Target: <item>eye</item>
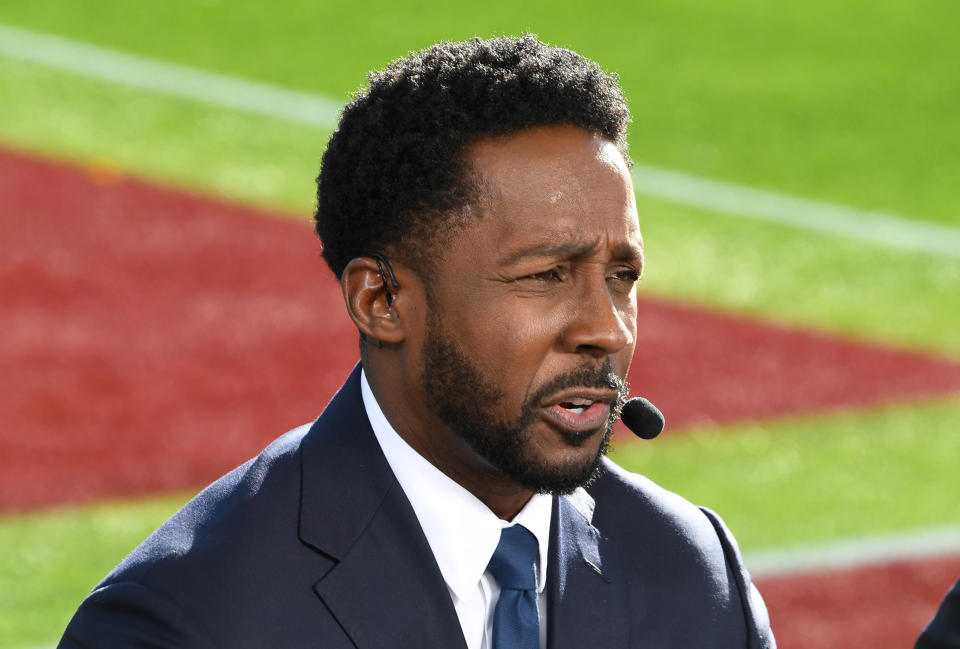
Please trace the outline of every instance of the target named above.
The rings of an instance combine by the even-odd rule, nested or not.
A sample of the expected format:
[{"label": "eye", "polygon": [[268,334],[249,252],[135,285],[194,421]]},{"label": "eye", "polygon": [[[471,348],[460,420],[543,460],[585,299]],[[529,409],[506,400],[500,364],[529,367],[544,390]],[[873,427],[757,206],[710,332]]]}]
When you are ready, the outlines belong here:
[{"label": "eye", "polygon": [[615,271],[612,275],[612,279],[626,283],[635,284],[641,277],[640,273],[631,268],[626,268]]}]

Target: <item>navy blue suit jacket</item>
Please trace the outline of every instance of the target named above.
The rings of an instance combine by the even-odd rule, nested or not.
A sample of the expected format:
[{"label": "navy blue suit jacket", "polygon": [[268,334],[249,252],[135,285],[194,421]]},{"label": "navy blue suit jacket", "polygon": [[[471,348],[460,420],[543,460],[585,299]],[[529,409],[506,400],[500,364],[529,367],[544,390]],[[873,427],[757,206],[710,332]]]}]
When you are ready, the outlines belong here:
[{"label": "navy blue suit jacket", "polygon": [[[87,596],[67,628],[59,647],[221,649],[314,647],[327,649],[458,648],[466,647],[449,593],[410,504],[386,462],[366,417],[356,369],[317,421],[281,436],[259,455],[206,488],[138,547]],[[646,647],[650,649],[766,648],[774,646],[763,604],[755,595],[733,540],[718,517],[607,461],[602,476],[589,490],[554,499],[548,571],[548,642],[551,649]]]},{"label": "navy blue suit jacket", "polygon": [[933,619],[923,631],[916,644],[915,649],[960,649],[960,580],[958,580],[948,593]]}]

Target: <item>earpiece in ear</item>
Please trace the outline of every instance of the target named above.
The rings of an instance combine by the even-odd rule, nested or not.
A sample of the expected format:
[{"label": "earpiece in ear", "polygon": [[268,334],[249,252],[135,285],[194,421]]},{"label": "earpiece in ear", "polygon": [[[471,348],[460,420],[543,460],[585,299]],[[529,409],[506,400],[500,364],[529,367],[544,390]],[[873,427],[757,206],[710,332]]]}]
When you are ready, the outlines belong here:
[{"label": "earpiece in ear", "polygon": [[393,291],[399,290],[399,285],[396,279],[390,262],[383,256],[379,254],[372,254],[371,256],[377,264],[386,296],[386,304],[389,311],[392,307],[395,297],[387,282],[387,277],[384,272],[384,265],[389,276]]}]

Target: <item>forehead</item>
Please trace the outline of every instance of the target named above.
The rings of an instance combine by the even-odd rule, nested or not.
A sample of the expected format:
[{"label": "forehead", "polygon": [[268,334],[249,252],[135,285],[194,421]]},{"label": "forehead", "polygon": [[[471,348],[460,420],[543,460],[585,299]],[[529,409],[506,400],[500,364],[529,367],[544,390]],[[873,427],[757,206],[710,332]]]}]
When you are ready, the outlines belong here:
[{"label": "forehead", "polygon": [[[639,247],[640,239],[634,195],[627,164],[614,143],[602,137],[573,126],[553,126],[532,129],[507,136],[481,140],[468,148],[466,158],[480,185],[481,231],[472,233],[492,241],[500,254],[538,243],[549,244],[559,239],[602,240],[620,247],[626,244]],[[480,243],[474,237],[473,245]]]}]

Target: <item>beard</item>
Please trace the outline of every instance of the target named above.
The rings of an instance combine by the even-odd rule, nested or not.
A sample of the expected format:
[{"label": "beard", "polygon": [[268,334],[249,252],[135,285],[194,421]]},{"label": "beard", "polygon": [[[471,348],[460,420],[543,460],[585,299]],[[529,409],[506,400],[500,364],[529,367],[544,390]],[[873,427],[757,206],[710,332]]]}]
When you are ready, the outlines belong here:
[{"label": "beard", "polygon": [[[523,402],[518,418],[513,421],[500,420],[491,414],[504,399],[504,393],[470,361],[457,343],[446,337],[435,309],[429,321],[423,354],[421,379],[425,395],[439,419],[461,438],[481,457],[507,478],[524,488],[534,492],[561,495],[571,493],[579,487],[591,484],[601,473],[601,460],[607,451],[613,426],[626,399],[627,387],[625,381],[614,373],[609,357],[600,365],[588,362],[570,372],[558,376],[539,388]],[[619,396],[611,406],[598,451],[594,456],[579,462],[561,464],[536,454],[533,427],[544,399],[560,390],[575,387],[590,387],[617,390]],[[594,436],[581,433],[564,433],[568,446],[580,447]]]}]

